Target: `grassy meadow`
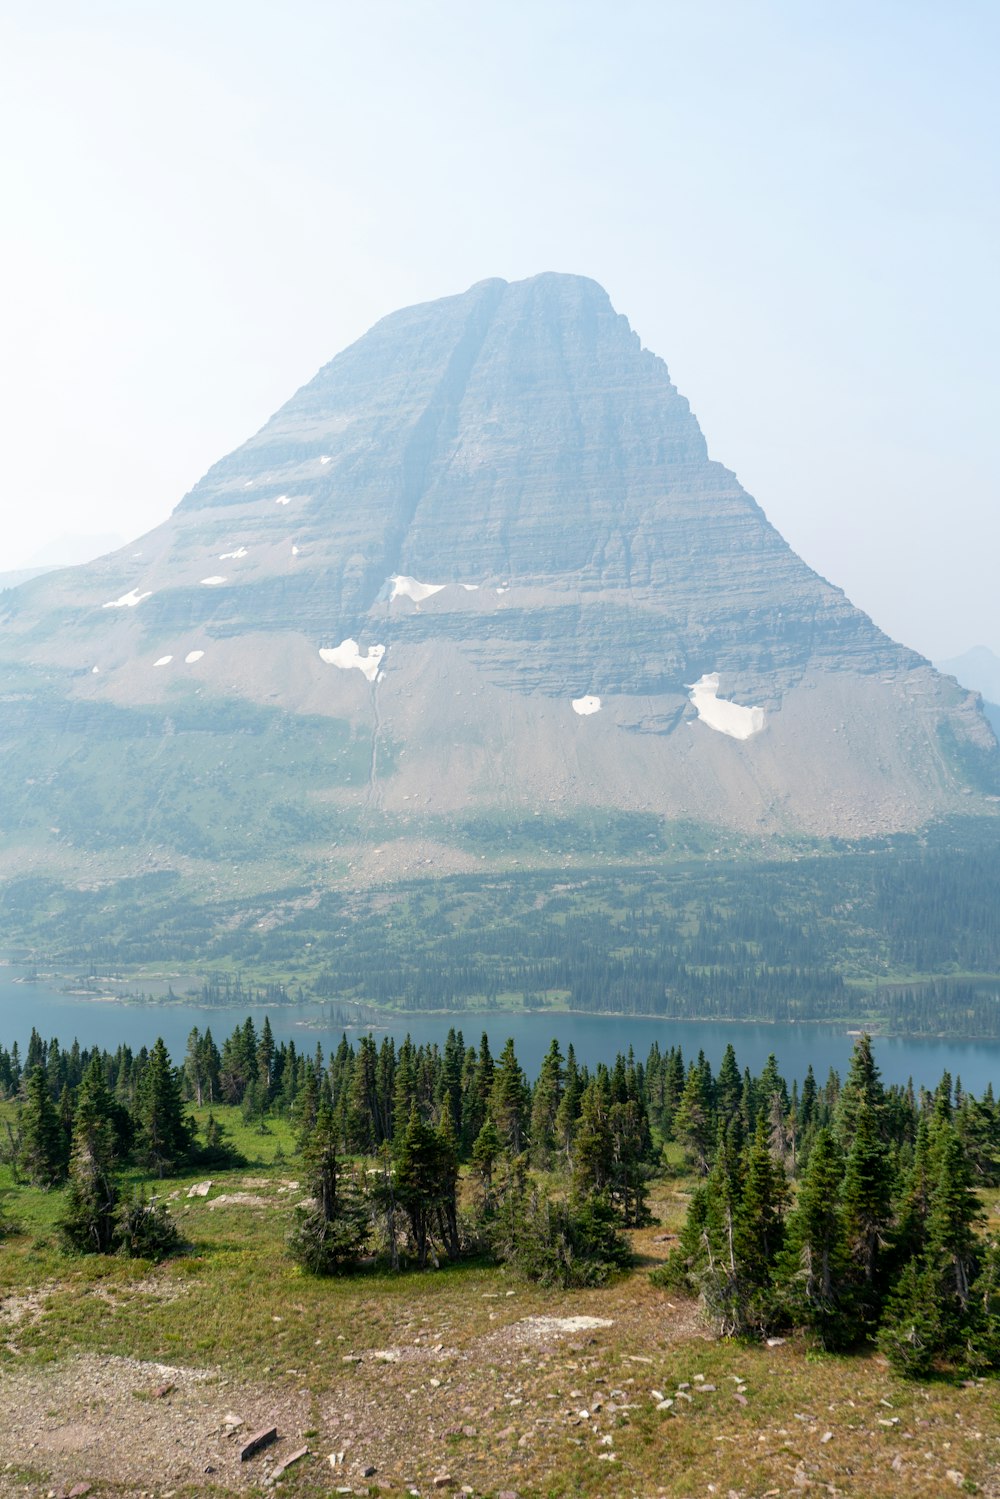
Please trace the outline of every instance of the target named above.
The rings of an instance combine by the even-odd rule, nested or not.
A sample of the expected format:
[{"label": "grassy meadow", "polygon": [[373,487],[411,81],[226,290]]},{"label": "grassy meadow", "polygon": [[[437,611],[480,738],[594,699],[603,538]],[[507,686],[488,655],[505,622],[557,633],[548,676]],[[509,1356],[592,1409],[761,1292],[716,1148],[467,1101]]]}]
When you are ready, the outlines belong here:
[{"label": "grassy meadow", "polygon": [[[0,1210],[10,1229],[0,1249],[0,1493],[68,1493],[73,1484],[89,1483],[94,1495],[232,1493],[267,1482],[290,1494],[467,1492],[542,1495],[776,1496],[803,1493],[933,1496],[954,1492],[1000,1494],[1000,1393],[995,1381],[905,1383],[876,1355],[828,1357],[792,1339],[770,1347],[714,1340],[694,1304],[649,1283],[684,1215],[689,1180],[680,1175],[655,1182],[651,1205],[659,1225],[632,1233],[637,1268],[602,1289],[547,1291],[475,1259],[430,1271],[389,1274],[373,1267],[341,1279],[310,1279],[286,1255],[285,1237],[303,1192],[292,1129],[278,1118],[262,1133],[235,1109],[214,1109],[248,1165],[216,1173],[190,1171],[156,1182],[133,1169],[129,1176],[166,1200],[184,1234],[185,1250],[162,1265],[63,1252],[58,1229],[64,1193],[13,1186],[8,1167],[0,1167]],[[278,1426],[278,1441],[244,1464],[237,1455],[247,1432]],[[304,1446],[308,1452],[275,1477],[283,1461]],[[207,1196],[188,1195],[192,1186],[211,1180]]]}]

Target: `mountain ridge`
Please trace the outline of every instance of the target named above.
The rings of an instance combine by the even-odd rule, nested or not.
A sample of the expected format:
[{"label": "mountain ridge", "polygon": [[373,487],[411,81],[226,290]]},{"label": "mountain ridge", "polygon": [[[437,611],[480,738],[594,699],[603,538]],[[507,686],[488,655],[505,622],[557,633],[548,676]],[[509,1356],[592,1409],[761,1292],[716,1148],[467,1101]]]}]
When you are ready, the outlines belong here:
[{"label": "mountain ridge", "polygon": [[[394,312],[323,367],[246,442],[208,469],[163,525],[113,555],[29,582],[0,600],[0,692],[22,705],[5,733],[15,768],[26,756],[33,700],[40,725],[92,704],[138,714],[162,759],[179,750],[176,722],[191,707],[218,762],[212,771],[191,760],[189,785],[170,783],[191,847],[247,846],[221,807],[252,802],[290,866],[332,862],[340,879],[359,878],[377,844],[408,851],[384,866],[413,868],[421,845],[446,865],[467,860],[457,821],[642,814],[765,839],[861,838],[914,830],[939,816],[994,813],[999,752],[975,697],[888,636],[793,552],[729,469],[712,459],[690,404],[595,281],[547,273],[523,282],[482,281],[460,295]],[[106,780],[131,789],[135,839],[166,862],[192,855],[163,832],[163,790],[147,792],[112,730],[99,744],[68,740],[51,780],[27,774],[0,799],[0,839],[42,861],[67,817],[58,777],[72,775],[121,832],[127,827],[97,788]],[[290,833],[283,837],[267,797],[281,742],[307,745],[300,774],[281,777]],[[247,740],[241,703],[271,724]],[[330,723],[335,758],[315,738],[320,722]],[[201,792],[207,776],[221,791],[209,808]]]}]

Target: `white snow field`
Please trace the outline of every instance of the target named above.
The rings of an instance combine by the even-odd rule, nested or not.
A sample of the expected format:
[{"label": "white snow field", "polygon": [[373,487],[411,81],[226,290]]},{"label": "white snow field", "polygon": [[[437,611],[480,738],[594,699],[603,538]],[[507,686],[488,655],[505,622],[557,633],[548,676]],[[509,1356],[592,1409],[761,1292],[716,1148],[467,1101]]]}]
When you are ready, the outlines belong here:
[{"label": "white snow field", "polygon": [[154,667],[163,667],[171,663],[173,659],[173,655],[169,654],[159,657],[154,663]]},{"label": "white snow field", "polygon": [[580,698],[571,700],[571,704],[575,713],[581,716],[589,716],[601,710],[601,700],[599,696],[591,695],[586,695]]},{"label": "white snow field", "polygon": [[719,673],[704,674],[695,684],[688,684],[690,699],[697,711],[699,719],[711,728],[739,740],[746,740],[764,728],[765,719],[764,709],[758,707],[745,707],[729,700],[718,698]]},{"label": "white snow field", "polygon": [[205,653],[203,650],[194,650],[185,655],[185,664],[193,664],[202,659]]},{"label": "white snow field", "polygon": [[382,659],[385,653],[385,646],[381,644],[371,645],[365,656],[361,655],[356,640],[348,638],[335,648],[320,648],[319,655],[324,662],[342,669],[358,668],[363,673],[369,682],[373,682],[377,676]]},{"label": "white snow field", "polygon": [[102,607],[106,609],[115,608],[134,607],[144,600],[151,596],[151,591],[140,593],[136,587],[116,600],[107,602]]},{"label": "white snow field", "polygon": [[390,597],[390,603],[399,597],[407,597],[417,604],[443,590],[446,585],[439,585],[420,582],[414,578],[404,575],[392,575],[390,579],[392,586]]},{"label": "white snow field", "polygon": [[201,579],[202,586],[217,586],[223,584],[227,581],[226,577],[218,575],[214,575]]}]

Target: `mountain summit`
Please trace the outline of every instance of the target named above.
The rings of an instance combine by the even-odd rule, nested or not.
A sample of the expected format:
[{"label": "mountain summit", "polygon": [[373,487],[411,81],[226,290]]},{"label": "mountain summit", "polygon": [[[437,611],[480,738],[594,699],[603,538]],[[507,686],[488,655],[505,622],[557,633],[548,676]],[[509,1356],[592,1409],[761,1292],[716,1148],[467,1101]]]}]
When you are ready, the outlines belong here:
[{"label": "mountain summit", "polygon": [[1000,756],[976,698],[885,634],[791,550],[729,470],[712,460],[688,403],[595,281],[548,273],[522,282],[483,281],[461,295],[395,312],[321,370],[254,437],[207,472],[162,527],[99,562],[42,577],[0,597],[0,663],[5,681],[2,730],[9,770],[0,808],[4,844],[27,860],[98,858],[117,867],[273,855],[351,877],[493,860],[503,828],[538,815],[556,852],[559,826],[593,817],[651,819],[780,838],[860,837],[918,828],[939,814],[987,810]]}]

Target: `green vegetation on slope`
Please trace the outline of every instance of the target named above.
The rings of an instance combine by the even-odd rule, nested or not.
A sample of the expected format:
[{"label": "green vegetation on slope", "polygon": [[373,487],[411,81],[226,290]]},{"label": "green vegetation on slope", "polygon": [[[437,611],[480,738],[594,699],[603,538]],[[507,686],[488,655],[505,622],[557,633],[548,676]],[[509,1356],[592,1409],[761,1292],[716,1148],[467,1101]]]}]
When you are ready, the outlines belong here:
[{"label": "green vegetation on slope", "polygon": [[141,976],[143,967],[166,963],[185,969],[213,1001],[223,997],[237,975],[287,994],[407,1010],[494,1007],[512,996],[529,1007],[564,1006],[596,1012],[724,1019],[835,1020],[913,1034],[1000,1036],[1000,843],[993,825],[943,826],[934,837],[757,863],[718,858],[579,870],[525,869],[404,882],[351,892],[304,880],[268,895],[196,900],[184,878],[163,872],[91,890],[67,888],[39,877],[10,881],[0,902],[9,948],[26,959],[85,978],[115,972]]}]

